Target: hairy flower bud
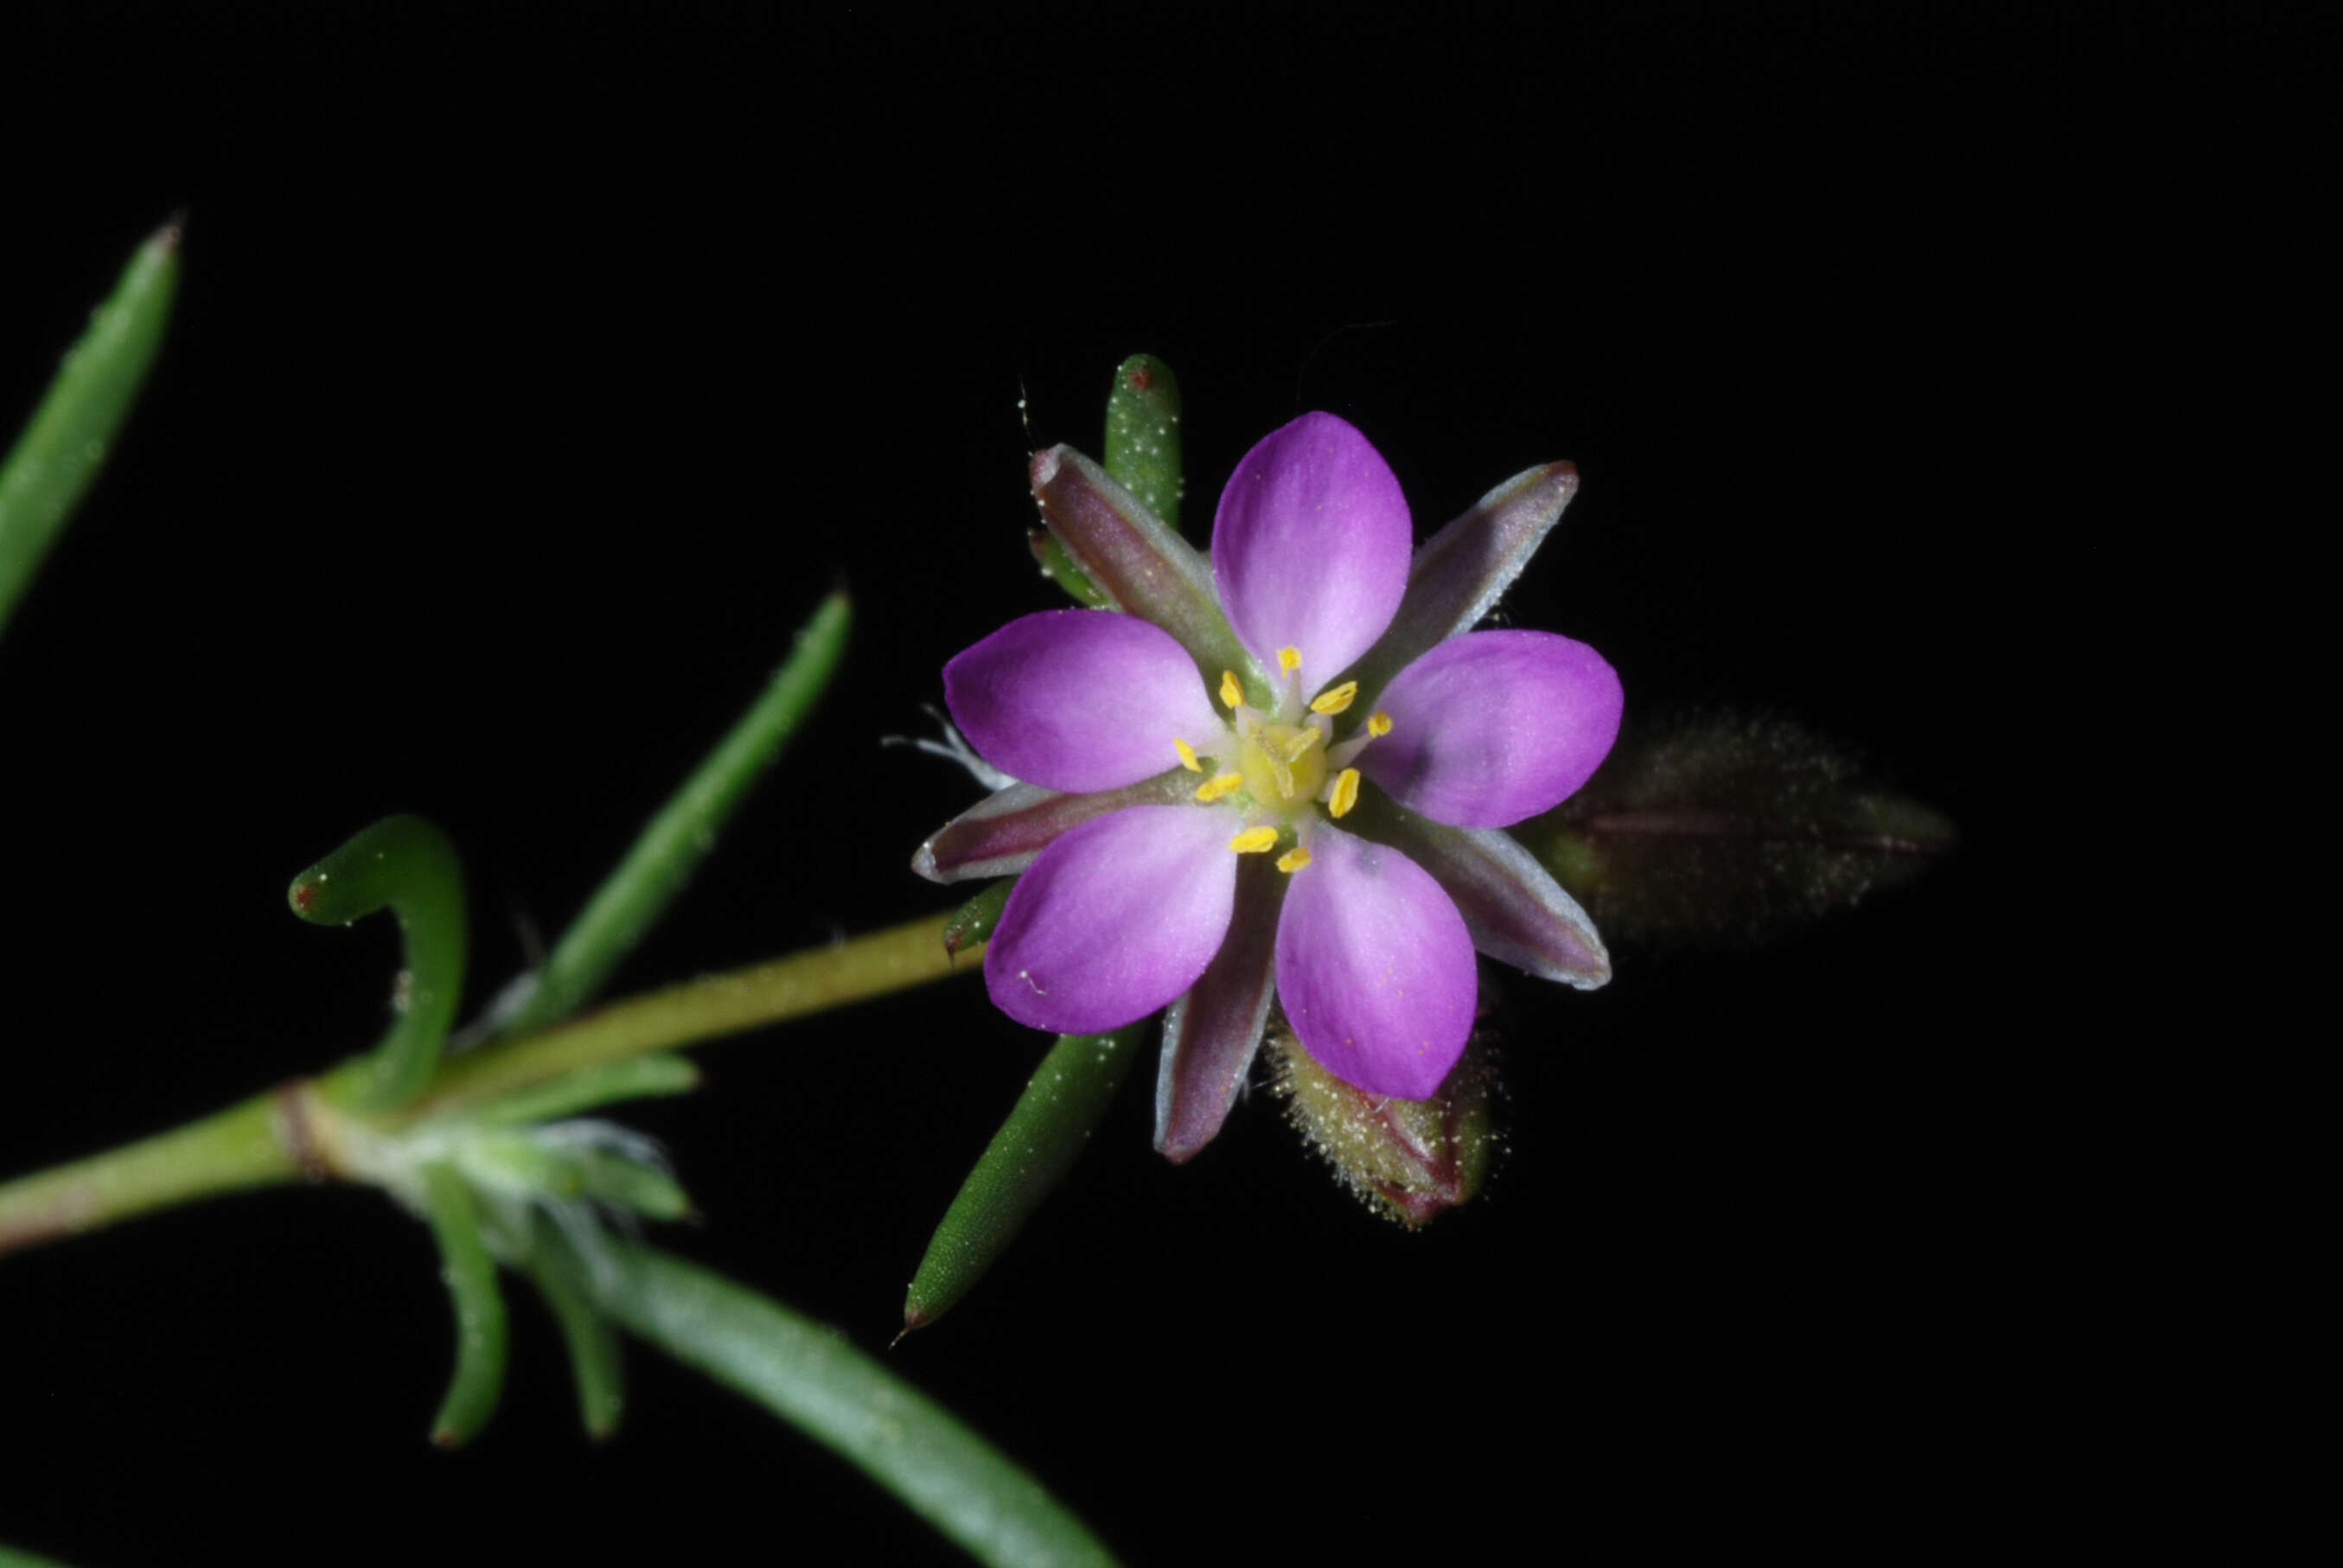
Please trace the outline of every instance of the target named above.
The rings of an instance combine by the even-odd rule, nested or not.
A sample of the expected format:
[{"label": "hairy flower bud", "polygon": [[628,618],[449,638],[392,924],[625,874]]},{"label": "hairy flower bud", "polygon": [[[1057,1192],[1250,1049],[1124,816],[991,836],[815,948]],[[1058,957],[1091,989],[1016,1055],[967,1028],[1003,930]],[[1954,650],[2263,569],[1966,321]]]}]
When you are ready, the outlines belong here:
[{"label": "hairy flower bud", "polygon": [[1492,1128],[1491,1100],[1495,1080],[1484,1049],[1476,1039],[1431,1099],[1409,1101],[1369,1093],[1337,1078],[1316,1061],[1281,1022],[1265,1040],[1275,1064],[1273,1086],[1286,1105],[1290,1121],[1354,1193],[1377,1211],[1413,1230],[1476,1194],[1484,1181],[1499,1140]]}]

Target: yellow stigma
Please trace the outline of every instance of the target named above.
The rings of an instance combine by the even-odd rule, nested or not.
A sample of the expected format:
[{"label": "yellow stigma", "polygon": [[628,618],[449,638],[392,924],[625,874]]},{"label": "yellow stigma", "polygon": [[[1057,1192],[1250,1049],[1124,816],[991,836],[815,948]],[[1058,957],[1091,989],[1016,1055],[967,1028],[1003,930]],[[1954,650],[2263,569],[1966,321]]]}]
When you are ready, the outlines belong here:
[{"label": "yellow stigma", "polygon": [[1225,706],[1232,711],[1242,705],[1243,693],[1232,670],[1223,670],[1220,687],[1220,696]]},{"label": "yellow stigma", "polygon": [[1360,769],[1353,768],[1345,768],[1338,774],[1329,803],[1330,815],[1338,819],[1346,815],[1355,806],[1361,780]]},{"label": "yellow stigma", "polygon": [[1327,776],[1326,756],[1321,745],[1323,738],[1314,726],[1288,726],[1268,724],[1251,726],[1240,742],[1234,761],[1257,805],[1288,813],[1316,799]]},{"label": "yellow stigma", "polygon": [[1289,646],[1280,650],[1278,657],[1281,672],[1290,676],[1298,668],[1302,661],[1302,654],[1298,647]]},{"label": "yellow stigma", "polygon": [[1307,848],[1298,845],[1277,859],[1275,865],[1279,870],[1290,874],[1311,864],[1312,855]]},{"label": "yellow stigma", "polygon": [[1339,715],[1352,706],[1359,689],[1357,681],[1348,681],[1322,694],[1310,703],[1312,712],[1327,715]]},{"label": "yellow stigma", "polygon": [[1278,832],[1273,827],[1262,826],[1247,829],[1234,836],[1229,842],[1229,848],[1239,854],[1265,852],[1275,846]]},{"label": "yellow stigma", "polygon": [[1242,773],[1232,771],[1219,774],[1198,787],[1193,797],[1199,801],[1207,803],[1220,799],[1242,787],[1243,780]]},{"label": "yellow stigma", "polygon": [[1393,721],[1387,712],[1378,710],[1369,719],[1366,727],[1370,736],[1380,737],[1389,734],[1393,727]]},{"label": "yellow stigma", "polygon": [[1182,767],[1192,772],[1202,772],[1202,766],[1192,747],[1183,739],[1175,737],[1172,742],[1179,755]]}]

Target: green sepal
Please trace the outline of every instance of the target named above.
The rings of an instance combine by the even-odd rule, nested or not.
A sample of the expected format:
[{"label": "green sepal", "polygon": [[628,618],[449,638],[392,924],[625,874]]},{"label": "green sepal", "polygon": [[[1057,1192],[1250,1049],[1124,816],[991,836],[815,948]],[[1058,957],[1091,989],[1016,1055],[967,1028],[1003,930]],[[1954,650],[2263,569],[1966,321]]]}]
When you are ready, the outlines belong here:
[{"label": "green sepal", "polygon": [[360,1109],[393,1110],[416,1097],[432,1075],[460,999],[467,958],[467,918],[460,861],[444,833],[421,817],[400,815],[377,821],[292,880],[287,901],[298,917],[317,924],[346,924],[388,906],[402,934],[403,964],[394,994],[397,1019],[367,1059],[355,1092]]},{"label": "green sepal", "polygon": [[501,1394],[507,1360],[508,1330],[506,1310],[494,1261],[485,1245],[471,1191],[460,1175],[447,1165],[434,1163],[422,1170],[424,1207],[442,1258],[442,1275],[450,1293],[457,1331],[455,1365],[447,1393],[433,1424],[432,1442],[443,1447],[461,1446],[479,1431],[494,1412]]},{"label": "green sepal", "polygon": [[990,939],[1017,879],[1011,877],[990,884],[953,912],[943,928],[943,944],[947,952],[956,955],[970,947]]},{"label": "green sepal", "polygon": [[935,1231],[908,1293],[904,1308],[905,1332],[927,1325],[950,1308],[982,1277],[1069,1171],[1136,1059],[1143,1026],[1136,1023],[1109,1034],[1062,1036],[1044,1059],[1009,1116],[984,1151]]},{"label": "green sepal", "polygon": [[94,312],[90,326],[65,357],[45,396],[0,467],[0,629],[28,588],[43,559],[99,472],[143,386],[165,336],[179,271],[179,228],[176,220],[149,237],[135,253],[110,296]]},{"label": "green sepal", "polygon": [[1108,472],[1169,527],[1177,530],[1184,488],[1182,470],[1180,389],[1171,367],[1153,355],[1141,354],[1131,356],[1117,367],[1107,407],[1103,465]]}]

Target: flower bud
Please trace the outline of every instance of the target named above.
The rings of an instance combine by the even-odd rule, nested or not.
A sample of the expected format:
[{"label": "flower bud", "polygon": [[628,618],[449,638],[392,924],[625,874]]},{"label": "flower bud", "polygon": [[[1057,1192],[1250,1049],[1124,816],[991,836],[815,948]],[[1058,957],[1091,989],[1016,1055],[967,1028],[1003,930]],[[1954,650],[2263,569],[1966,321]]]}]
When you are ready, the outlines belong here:
[{"label": "flower bud", "polygon": [[1273,1083],[1293,1125],[1333,1169],[1338,1178],[1371,1207],[1413,1230],[1476,1194],[1484,1181],[1499,1140],[1492,1127],[1491,1101],[1495,1078],[1485,1050],[1476,1038],[1432,1098],[1416,1101],[1371,1094],[1337,1079],[1312,1057],[1281,1021],[1264,1041],[1275,1065]]}]

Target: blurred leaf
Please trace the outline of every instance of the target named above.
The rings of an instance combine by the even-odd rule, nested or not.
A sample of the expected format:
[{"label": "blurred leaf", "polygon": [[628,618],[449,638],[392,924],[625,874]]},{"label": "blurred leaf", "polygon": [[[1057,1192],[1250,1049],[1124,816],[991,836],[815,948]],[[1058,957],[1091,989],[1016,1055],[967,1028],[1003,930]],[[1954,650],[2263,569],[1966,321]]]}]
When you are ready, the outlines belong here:
[{"label": "blurred leaf", "polygon": [[581,1423],[591,1439],[603,1442],[616,1432],[624,1407],[623,1362],[618,1339],[569,1271],[547,1257],[551,1221],[538,1215],[528,1271],[562,1333],[568,1352],[578,1394]]},{"label": "blurred leaf", "polygon": [[1667,723],[1624,736],[1589,785],[1560,807],[1512,830],[1581,901],[1607,939],[1755,941],[1778,935],[1835,907],[1854,904],[1869,891],[1915,879],[1953,849],[1956,831],[1944,814],[1867,780],[1843,748],[1779,720],[1725,716]]},{"label": "blurred leaf", "polygon": [[980,1279],[1070,1170],[1135,1060],[1143,1026],[1136,1024],[1109,1034],[1061,1036],[1033,1075],[1012,1111],[978,1161],[935,1231],[908,1293],[904,1310],[905,1332],[930,1323],[955,1303]]},{"label": "blurred leaf", "polygon": [[0,467],[0,629],[27,588],[45,554],[96,477],[137,397],[164,337],[177,281],[179,229],[176,221],[151,236],[135,254],[110,297],[95,311],[89,328],[65,355],[43,399]]},{"label": "blurred leaf", "polygon": [[431,1076],[461,996],[467,960],[467,917],[460,861],[441,830],[421,817],[401,814],[375,822],[292,880],[287,901],[299,917],[315,924],[346,924],[388,906],[400,930],[404,960],[393,995],[397,1020],[371,1054],[356,1092],[367,1108],[392,1109],[414,1098]]},{"label": "blurred leaf", "polygon": [[558,1120],[618,1101],[679,1094],[696,1089],[703,1079],[699,1067],[689,1060],[668,1052],[596,1064],[519,1091],[466,1111],[467,1119],[486,1124],[515,1126]]},{"label": "blurred leaf", "polygon": [[0,1543],[0,1568],[67,1568],[60,1561]]},{"label": "blurred leaf", "polygon": [[484,1243],[471,1192],[455,1170],[437,1163],[423,1170],[423,1197],[427,1219],[441,1252],[443,1279],[449,1290],[457,1332],[455,1369],[434,1425],[432,1442],[443,1447],[460,1446],[475,1435],[495,1412],[502,1390],[508,1350],[508,1321],[494,1262]]},{"label": "blurred leaf", "polygon": [[955,1418],[830,1330],[729,1279],[650,1248],[613,1238],[607,1242],[604,1270],[586,1271],[570,1253],[559,1264],[608,1317],[647,1341],[762,1405],[841,1455],[980,1561],[1004,1568],[1076,1568],[1113,1563],[1103,1545],[1034,1480]]},{"label": "blurred leaf", "polygon": [[797,645],[763,693],[645,828],[629,850],[558,942],[529,990],[511,1010],[493,1020],[499,1034],[528,1031],[562,1019],[590,999],[680,892],[731,816],[813,709],[841,660],[851,623],[851,601],[842,589],[826,598],[798,635]]}]

